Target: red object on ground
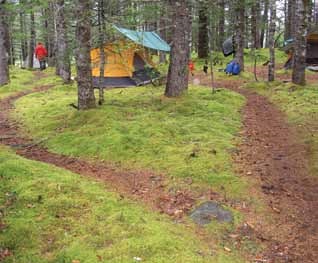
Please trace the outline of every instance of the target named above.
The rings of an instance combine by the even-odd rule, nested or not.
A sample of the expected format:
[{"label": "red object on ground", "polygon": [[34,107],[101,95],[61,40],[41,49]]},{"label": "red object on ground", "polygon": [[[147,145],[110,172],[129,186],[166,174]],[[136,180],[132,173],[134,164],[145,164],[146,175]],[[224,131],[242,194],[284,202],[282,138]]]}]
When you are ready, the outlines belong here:
[{"label": "red object on ground", "polygon": [[194,71],[195,67],[194,69],[194,63],[191,61],[189,61],[189,64],[188,64],[190,72]]},{"label": "red object on ground", "polygon": [[45,56],[46,58],[48,53],[45,47],[40,43],[36,46],[35,51],[35,55],[38,60],[42,60],[45,59]]}]

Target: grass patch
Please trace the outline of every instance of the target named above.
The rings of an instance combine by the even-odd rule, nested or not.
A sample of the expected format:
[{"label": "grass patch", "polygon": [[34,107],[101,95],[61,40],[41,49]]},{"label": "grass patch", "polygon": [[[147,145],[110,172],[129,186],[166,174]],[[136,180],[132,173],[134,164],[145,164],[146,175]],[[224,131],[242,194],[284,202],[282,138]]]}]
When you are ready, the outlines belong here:
[{"label": "grass patch", "polygon": [[288,118],[289,122],[297,127],[301,138],[303,138],[303,142],[310,148],[312,174],[318,176],[318,99],[318,85],[308,85],[304,87],[301,87],[291,83],[287,83],[283,84],[279,82],[268,83],[262,82],[250,83],[246,85],[247,88],[251,88],[256,90],[263,95],[268,96],[270,100],[279,106],[283,112],[285,112]]},{"label": "grass patch", "polygon": [[169,174],[173,178],[192,178],[195,183],[204,183],[218,190],[225,189],[229,197],[240,197],[247,184],[233,174],[231,162],[231,151],[234,147],[235,137],[241,126],[240,110],[245,101],[243,97],[225,89],[213,95],[208,89],[197,87],[191,87],[188,93],[178,99],[168,99],[162,96],[163,88],[143,87],[111,90],[106,92],[106,104],[96,109],[80,113],[67,105],[76,101],[76,87],[70,86],[61,86],[44,93],[33,94],[20,99],[16,104],[15,117],[22,121],[29,133],[36,138],[46,138],[48,147],[52,151],[68,155],[110,161],[120,166],[133,169],[148,169]]},{"label": "grass patch", "polygon": [[227,255],[217,247],[212,257],[212,250],[195,236],[193,227],[173,223],[170,219],[141,207],[130,201],[123,199],[118,195],[106,190],[104,185],[94,181],[52,166],[18,157],[7,149],[0,147],[0,195],[1,215],[0,220],[8,226],[0,232],[0,247],[9,248],[13,255],[3,262],[35,263],[40,262],[71,262],[75,260],[82,262],[134,262],[134,257],[141,257],[143,262],[203,262],[238,263],[243,262],[237,254]]},{"label": "grass patch", "polygon": [[11,68],[10,69],[10,83],[1,87],[0,88],[0,99],[2,99],[22,90],[32,89],[33,85],[32,80],[34,76],[32,71],[25,70],[14,67],[13,67]]}]

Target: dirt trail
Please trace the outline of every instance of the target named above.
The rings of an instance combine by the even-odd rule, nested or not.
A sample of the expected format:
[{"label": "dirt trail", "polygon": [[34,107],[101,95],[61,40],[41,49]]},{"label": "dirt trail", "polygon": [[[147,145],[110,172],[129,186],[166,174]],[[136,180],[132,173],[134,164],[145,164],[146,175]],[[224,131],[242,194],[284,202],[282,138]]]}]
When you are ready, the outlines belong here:
[{"label": "dirt trail", "polygon": [[[230,80],[217,83],[218,86],[229,88],[244,95],[247,99],[247,104],[243,111],[244,119],[243,141],[235,157],[237,168],[243,176],[250,176],[258,180],[258,191],[263,193],[265,200],[271,208],[269,216],[273,218],[273,224],[255,221],[255,231],[263,233],[264,241],[269,248],[262,257],[265,261],[254,261],[258,262],[284,262],[309,263],[318,262],[318,180],[308,175],[306,156],[306,148],[298,142],[295,131],[286,124],[285,117],[281,112],[264,97],[250,91],[238,88],[243,82]],[[92,163],[79,159],[51,153],[40,145],[27,138],[21,137],[18,128],[18,124],[11,121],[9,115],[15,100],[30,93],[48,90],[51,86],[43,86],[30,91],[21,92],[0,102],[0,143],[7,145],[15,149],[18,154],[27,158],[52,164],[86,176],[94,177],[106,182],[111,187],[127,197],[142,201],[155,209],[174,217],[181,217],[194,206],[196,197],[188,191],[169,191],[167,184],[163,176],[144,171],[121,171],[105,163]]]},{"label": "dirt trail", "polygon": [[243,111],[244,127],[242,134],[243,141],[235,157],[237,171],[244,176],[256,178],[258,182],[258,188],[263,194],[264,199],[271,211],[269,215],[272,219],[272,223],[255,222],[256,232],[262,232],[269,246],[263,257],[268,262],[281,262],[310,263],[318,262],[318,179],[309,174],[308,160],[308,149],[301,144],[297,136],[296,129],[288,125],[284,114],[266,98],[254,92],[239,87],[243,82],[231,79],[227,81],[217,82],[215,86],[224,87],[235,91],[246,97],[247,103]]},{"label": "dirt trail", "polygon": [[135,200],[139,200],[156,210],[169,215],[175,218],[181,218],[195,205],[195,195],[189,191],[183,189],[170,191],[163,175],[153,173],[146,171],[124,171],[117,168],[106,163],[98,162],[89,162],[78,158],[74,158],[49,152],[46,148],[28,138],[21,136],[18,123],[12,121],[10,117],[10,112],[14,107],[14,102],[21,97],[36,92],[44,92],[53,86],[43,86],[28,91],[24,91],[7,98],[0,101],[0,143],[9,146],[15,150],[17,154],[29,159],[48,163],[69,170],[78,174],[95,178],[106,182],[109,187],[121,194],[122,198],[127,197]]}]

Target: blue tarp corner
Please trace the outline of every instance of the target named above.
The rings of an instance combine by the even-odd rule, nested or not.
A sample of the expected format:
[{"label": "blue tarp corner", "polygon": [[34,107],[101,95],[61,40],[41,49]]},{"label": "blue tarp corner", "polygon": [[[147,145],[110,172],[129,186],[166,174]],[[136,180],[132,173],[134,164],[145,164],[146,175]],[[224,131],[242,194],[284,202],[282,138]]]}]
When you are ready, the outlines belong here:
[{"label": "blue tarp corner", "polygon": [[170,47],[168,43],[167,43],[162,39],[160,37],[157,33],[153,32],[141,31],[136,31],[114,26],[115,29],[121,33],[134,42],[145,47],[152,49],[161,51],[170,52]]}]

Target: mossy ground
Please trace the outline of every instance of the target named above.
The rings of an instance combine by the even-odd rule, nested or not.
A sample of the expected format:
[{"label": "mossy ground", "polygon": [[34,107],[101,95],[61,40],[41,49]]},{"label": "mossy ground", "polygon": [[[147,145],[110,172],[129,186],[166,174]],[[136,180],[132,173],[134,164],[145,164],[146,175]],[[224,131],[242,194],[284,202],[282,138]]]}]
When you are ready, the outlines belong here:
[{"label": "mossy ground", "polygon": [[[171,179],[190,177],[199,184],[229,192],[227,196],[239,197],[245,190],[247,183],[235,176],[232,170],[230,155],[235,143],[235,136],[241,126],[239,110],[244,103],[244,99],[235,93],[224,90],[213,95],[206,89],[197,87],[192,89],[181,99],[166,99],[161,95],[164,90],[151,87],[106,91],[106,105],[95,110],[79,113],[68,104],[76,101],[76,88],[72,85],[62,85],[62,81],[53,76],[50,69],[44,78],[35,80],[32,73],[22,72],[29,75],[22,82],[33,83],[23,87],[18,86],[4,94],[3,98],[21,90],[54,83],[55,88],[47,92],[32,94],[18,101],[15,116],[27,126],[31,135],[40,139],[46,138],[49,148],[57,152],[89,158],[110,160],[121,166],[134,169],[144,167],[169,174]],[[0,231],[0,248],[8,248],[13,254],[3,262],[85,262],[135,262],[134,257],[141,258],[143,262],[203,262],[238,263],[245,262],[234,248],[231,253],[225,252],[222,247],[227,242],[221,237],[242,221],[241,215],[234,211],[235,221],[233,225],[220,225],[216,222],[206,228],[208,232],[217,233],[220,238],[212,238],[212,244],[203,242],[196,233],[196,228],[192,222],[181,224],[174,223],[171,219],[152,211],[140,204],[124,199],[103,184],[46,164],[27,160],[17,156],[7,148],[0,147],[0,197],[1,215],[0,219],[7,227]]]},{"label": "mossy ground", "polygon": [[234,147],[236,135],[241,127],[241,117],[239,112],[245,101],[243,97],[233,92],[224,89],[214,94],[205,88],[193,87],[182,98],[170,99],[163,97],[163,88],[143,87],[110,90],[105,93],[106,103],[97,109],[84,112],[79,112],[68,105],[76,101],[76,87],[71,85],[59,85],[48,92],[29,95],[17,101],[15,117],[21,121],[33,137],[37,139],[46,139],[46,144],[53,152],[74,156],[100,160],[106,160],[124,168],[135,169],[151,169],[159,173],[164,173],[173,178],[191,178],[194,182],[211,187],[218,191],[226,191],[229,197],[240,197],[245,190],[246,184],[243,180],[235,176],[232,170],[231,159],[231,151]]},{"label": "mossy ground", "polygon": [[254,89],[264,95],[269,97],[271,101],[279,106],[286,114],[289,121],[292,125],[296,126],[300,136],[305,144],[310,148],[311,162],[312,174],[318,177],[318,103],[318,84],[303,86],[305,87],[298,86],[291,83],[287,83],[283,84],[279,82],[268,83],[260,82],[250,83],[245,87]]},{"label": "mossy ground", "polygon": [[32,88],[34,83],[29,82],[33,79],[33,74],[31,71],[23,70],[15,67],[10,70],[10,83],[0,88],[0,99],[7,97],[16,92],[23,90],[31,89]]},{"label": "mossy ground", "polygon": [[41,262],[77,262],[135,262],[134,257],[139,257],[144,262],[237,262],[242,262],[236,254],[228,255],[217,246],[212,248],[204,244],[195,234],[194,228],[188,225],[174,223],[169,219],[121,197],[108,189],[102,184],[52,166],[37,162],[27,160],[17,156],[6,148],[0,147],[0,190],[1,220],[7,227],[0,231],[0,247],[7,248],[12,252],[12,256],[5,259],[4,262],[34,263]]}]

